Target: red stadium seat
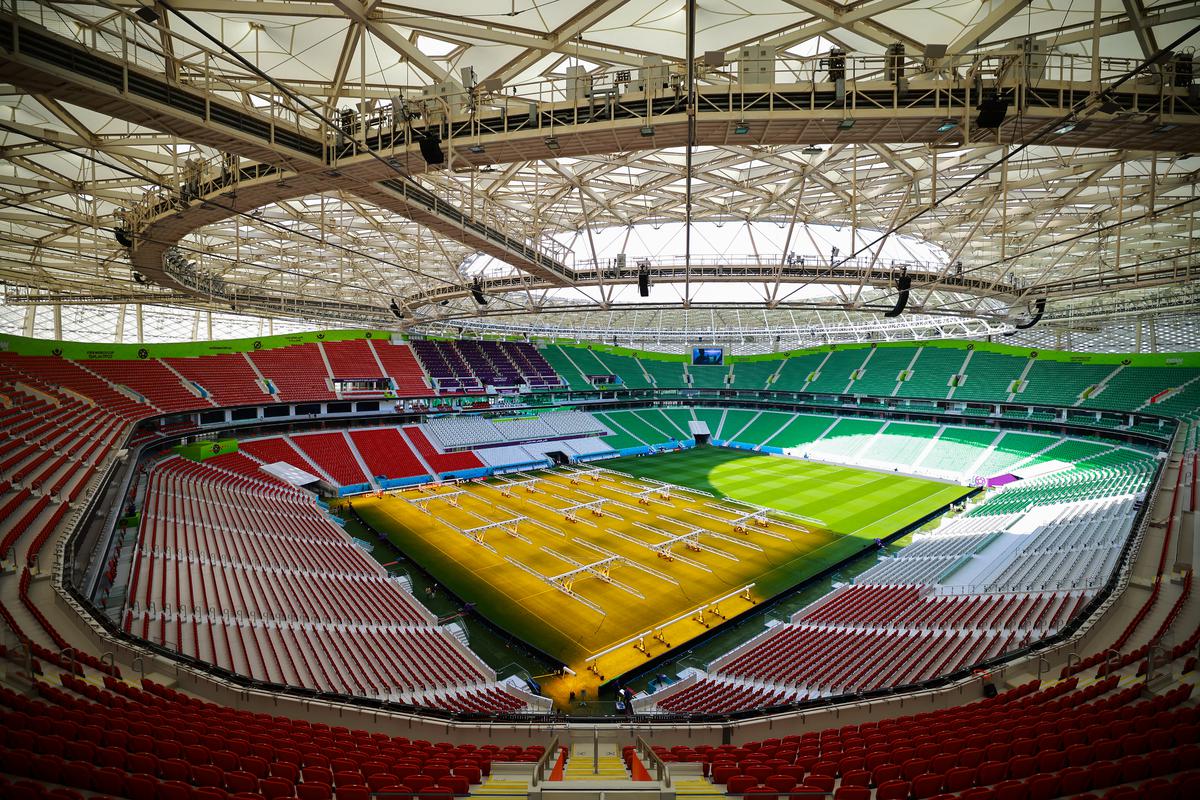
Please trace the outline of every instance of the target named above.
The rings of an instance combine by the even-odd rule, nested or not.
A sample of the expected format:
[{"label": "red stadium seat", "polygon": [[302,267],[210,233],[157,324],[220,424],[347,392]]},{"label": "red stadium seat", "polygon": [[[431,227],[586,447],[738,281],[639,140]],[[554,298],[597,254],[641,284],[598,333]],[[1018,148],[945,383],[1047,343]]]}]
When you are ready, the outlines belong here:
[{"label": "red stadium seat", "polygon": [[876,791],[875,800],[905,800],[909,797],[911,785],[909,781],[905,780],[889,780],[884,783],[879,785]]}]

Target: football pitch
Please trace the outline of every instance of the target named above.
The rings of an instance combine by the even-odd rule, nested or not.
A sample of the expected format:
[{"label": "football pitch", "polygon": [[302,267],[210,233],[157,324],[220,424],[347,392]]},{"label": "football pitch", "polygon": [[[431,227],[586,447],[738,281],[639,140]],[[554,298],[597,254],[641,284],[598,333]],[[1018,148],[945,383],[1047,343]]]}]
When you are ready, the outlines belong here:
[{"label": "football pitch", "polygon": [[965,487],[919,478],[725,448],[707,447],[648,456],[622,458],[604,462],[605,467],[635,476],[652,478],[726,497],[802,515],[820,517],[832,532],[861,539],[882,539],[970,492]]},{"label": "football pitch", "polygon": [[[555,694],[598,685],[680,647],[724,621],[846,559],[968,493],[968,488],[919,479],[718,448],[603,461],[599,468],[572,467],[353,499],[355,509],[370,525],[389,536],[411,559],[498,626],[576,671],[576,679],[545,688]],[[756,506],[788,513],[763,512]]]}]

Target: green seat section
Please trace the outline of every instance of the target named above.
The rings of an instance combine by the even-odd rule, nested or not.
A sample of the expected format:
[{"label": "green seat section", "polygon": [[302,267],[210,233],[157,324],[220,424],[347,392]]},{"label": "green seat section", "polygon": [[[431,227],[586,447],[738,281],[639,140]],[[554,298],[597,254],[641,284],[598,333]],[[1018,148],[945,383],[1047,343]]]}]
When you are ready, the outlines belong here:
[{"label": "green seat section", "polygon": [[723,409],[705,408],[697,408],[695,411],[696,418],[708,424],[711,439],[719,439],[720,428],[725,413]]},{"label": "green seat section", "polygon": [[1072,439],[1063,439],[1060,443],[1031,459],[1026,466],[1039,465],[1054,461],[1076,464],[1088,458],[1096,456],[1112,448],[1113,443]]},{"label": "green seat section", "polygon": [[982,400],[1000,402],[1006,401],[1011,383],[1019,377],[1027,362],[1026,358],[979,351],[975,351],[966,368],[966,379],[964,384],[956,389],[953,396],[954,400]]},{"label": "green seat section", "polygon": [[[584,374],[576,366],[565,350],[555,344],[539,349],[543,356],[559,375],[566,380],[571,390],[589,390],[593,387]],[[579,348],[571,348],[572,352]]]},{"label": "green seat section", "polygon": [[661,428],[670,432],[675,433],[682,439],[692,438],[688,428],[688,423],[693,419],[690,409],[676,408],[640,412],[649,421]]},{"label": "green seat section", "polygon": [[774,447],[785,448],[793,448],[816,441],[834,422],[835,417],[819,415],[797,414],[790,423],[764,444]]},{"label": "green seat section", "polygon": [[640,363],[645,370],[654,380],[658,389],[675,389],[684,388],[688,385],[685,380],[684,365],[683,361],[663,361],[647,358],[641,358]]},{"label": "green seat section", "polygon": [[780,359],[771,359],[773,360],[737,362],[733,365],[733,388],[755,390],[768,388],[767,381],[780,366]]},{"label": "green seat section", "polygon": [[765,443],[769,439],[788,422],[792,415],[784,412],[764,411],[737,437],[738,441],[757,445]]},{"label": "green seat section", "polygon": [[780,370],[779,377],[769,388],[778,391],[790,391],[795,392],[802,391],[809,376],[821,363],[826,355],[821,352],[789,357]]},{"label": "green seat section", "polygon": [[821,439],[806,448],[807,453],[814,458],[841,461],[859,451],[884,425],[883,421],[855,418],[840,418],[836,425]]},{"label": "green seat section", "polygon": [[845,392],[851,378],[851,373],[860,366],[870,352],[866,347],[841,350],[834,350],[821,368],[818,378],[807,386],[806,391],[819,393],[834,394],[841,394]]},{"label": "green seat section", "polygon": [[1177,367],[1151,367],[1133,368],[1127,367],[1114,375],[1099,394],[1088,398],[1080,405],[1090,408],[1132,411],[1147,403],[1151,398],[1168,389],[1183,387],[1182,391],[1144,408],[1145,412],[1167,416],[1183,416],[1195,411],[1200,402],[1200,381],[1184,386],[1200,374],[1200,370]]},{"label": "green seat section", "polygon": [[1153,458],[1152,454],[1124,447],[1114,450],[1110,450],[1088,457],[1077,464],[1078,467],[1092,469],[1121,469],[1136,465],[1144,465],[1148,458]]},{"label": "green seat section", "polygon": [[[989,499],[971,512],[972,516],[1020,512],[1039,506],[1137,493],[1145,490],[1153,476],[1155,458],[1149,454],[1136,454],[1130,451],[1110,462],[1103,456],[1078,463],[1072,468],[1022,482]],[[1069,447],[1080,443],[1067,441],[1063,444]]]},{"label": "green seat section", "polygon": [[899,379],[899,373],[906,368],[916,351],[914,347],[881,347],[876,349],[864,369],[862,377],[854,382],[850,393],[868,395],[891,396]]},{"label": "green seat section", "polygon": [[954,473],[962,473],[977,461],[982,454],[998,437],[999,433],[995,430],[957,427],[946,427],[935,445],[918,465],[925,468],[948,471]]},{"label": "green seat section", "polygon": [[[1156,403],[1152,404],[1143,410],[1148,412],[1161,415],[1181,417],[1194,417],[1200,405],[1200,380],[1182,387],[1182,390]],[[1200,371],[1192,370],[1192,377],[1199,375]]]},{"label": "green seat section", "polygon": [[1174,425],[1169,423],[1152,422],[1154,423],[1139,423],[1132,426],[1130,430],[1153,436],[1170,436],[1174,429]]},{"label": "green seat section", "polygon": [[886,427],[881,435],[866,449],[859,452],[857,457],[871,459],[896,465],[914,463],[938,432],[938,426],[914,423],[893,422]]},{"label": "green seat section", "polygon": [[1098,383],[1115,370],[1115,365],[1085,364],[1040,360],[1035,360],[1026,376],[1027,387],[1015,396],[1014,400],[1036,404],[1067,406],[1073,405],[1087,388]]},{"label": "green seat section", "polygon": [[1006,432],[998,441],[995,449],[975,470],[975,474],[986,477],[1004,474],[1008,468],[1056,442],[1056,438],[1052,436],[1012,432]]},{"label": "green seat section", "polygon": [[743,441],[738,433],[753,419],[757,416],[758,412],[744,409],[730,409],[727,413],[724,423],[717,438],[728,440]]},{"label": "green seat section", "polygon": [[666,443],[672,438],[679,438],[666,424],[663,419],[653,420],[642,416],[642,412],[628,411],[613,411],[606,412],[607,418],[646,444],[651,445],[657,445]]},{"label": "green seat section", "polygon": [[693,366],[688,366],[688,371],[692,378],[692,388],[725,388],[725,378],[729,372],[729,366]]},{"label": "green seat section", "polygon": [[1173,368],[1145,368],[1137,369],[1125,368],[1112,377],[1100,392],[1084,400],[1080,406],[1087,408],[1133,411],[1145,403],[1155,394],[1170,386],[1186,373],[1192,371]]},{"label": "green seat section", "polygon": [[633,436],[617,425],[604,413],[595,413],[594,416],[615,432],[607,436],[601,437],[606,444],[616,450],[642,446],[646,443]]},{"label": "green seat section", "polygon": [[[637,359],[630,356],[619,355],[593,350],[585,350],[586,354],[591,356],[598,365],[599,371],[619,375],[625,387],[634,389],[650,387],[650,383],[646,378]],[[586,355],[576,359],[586,371],[590,368],[585,366]]]},{"label": "green seat section", "polygon": [[959,373],[967,353],[966,349],[924,346],[912,367],[909,380],[904,381],[896,394],[897,397],[924,398],[945,398],[950,388],[949,383],[951,376]]}]

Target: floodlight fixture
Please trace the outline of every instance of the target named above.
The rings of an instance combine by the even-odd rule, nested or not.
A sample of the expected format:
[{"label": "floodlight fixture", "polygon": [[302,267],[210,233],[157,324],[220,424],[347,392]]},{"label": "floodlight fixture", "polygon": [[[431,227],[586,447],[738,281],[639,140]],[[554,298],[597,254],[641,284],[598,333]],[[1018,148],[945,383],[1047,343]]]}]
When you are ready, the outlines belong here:
[{"label": "floodlight fixture", "polygon": [[1078,122],[1073,116],[1071,118],[1065,121],[1052,130],[1052,135],[1057,136],[1072,132],[1077,129]]}]

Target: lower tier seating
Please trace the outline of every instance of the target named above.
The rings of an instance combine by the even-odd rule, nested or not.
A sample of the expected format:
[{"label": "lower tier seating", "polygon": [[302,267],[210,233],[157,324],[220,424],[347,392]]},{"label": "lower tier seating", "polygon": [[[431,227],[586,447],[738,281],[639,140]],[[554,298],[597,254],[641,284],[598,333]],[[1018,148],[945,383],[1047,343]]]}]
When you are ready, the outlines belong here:
[{"label": "lower tier seating", "polygon": [[427,705],[471,710],[496,689],[494,673],[436,624],[436,620],[340,531],[307,495],[267,476],[228,468],[246,456],[236,453],[197,463],[174,457],[159,463],[150,474],[123,623],[125,630],[160,645],[261,681]]},{"label": "lower tier seating", "polygon": [[[538,761],[546,750],[544,745],[453,744],[396,736],[238,710],[201,701],[145,679],[139,688],[108,677],[104,687],[64,674],[61,688],[39,681],[36,700],[0,687],[0,717],[3,721],[0,766],[0,797],[37,798],[42,784],[53,784],[79,791],[119,797],[213,800],[227,796],[316,800],[367,800],[373,792],[424,793],[443,798],[469,793],[491,774],[494,763]],[[461,699],[490,709],[497,696],[490,693],[479,693]]]}]

